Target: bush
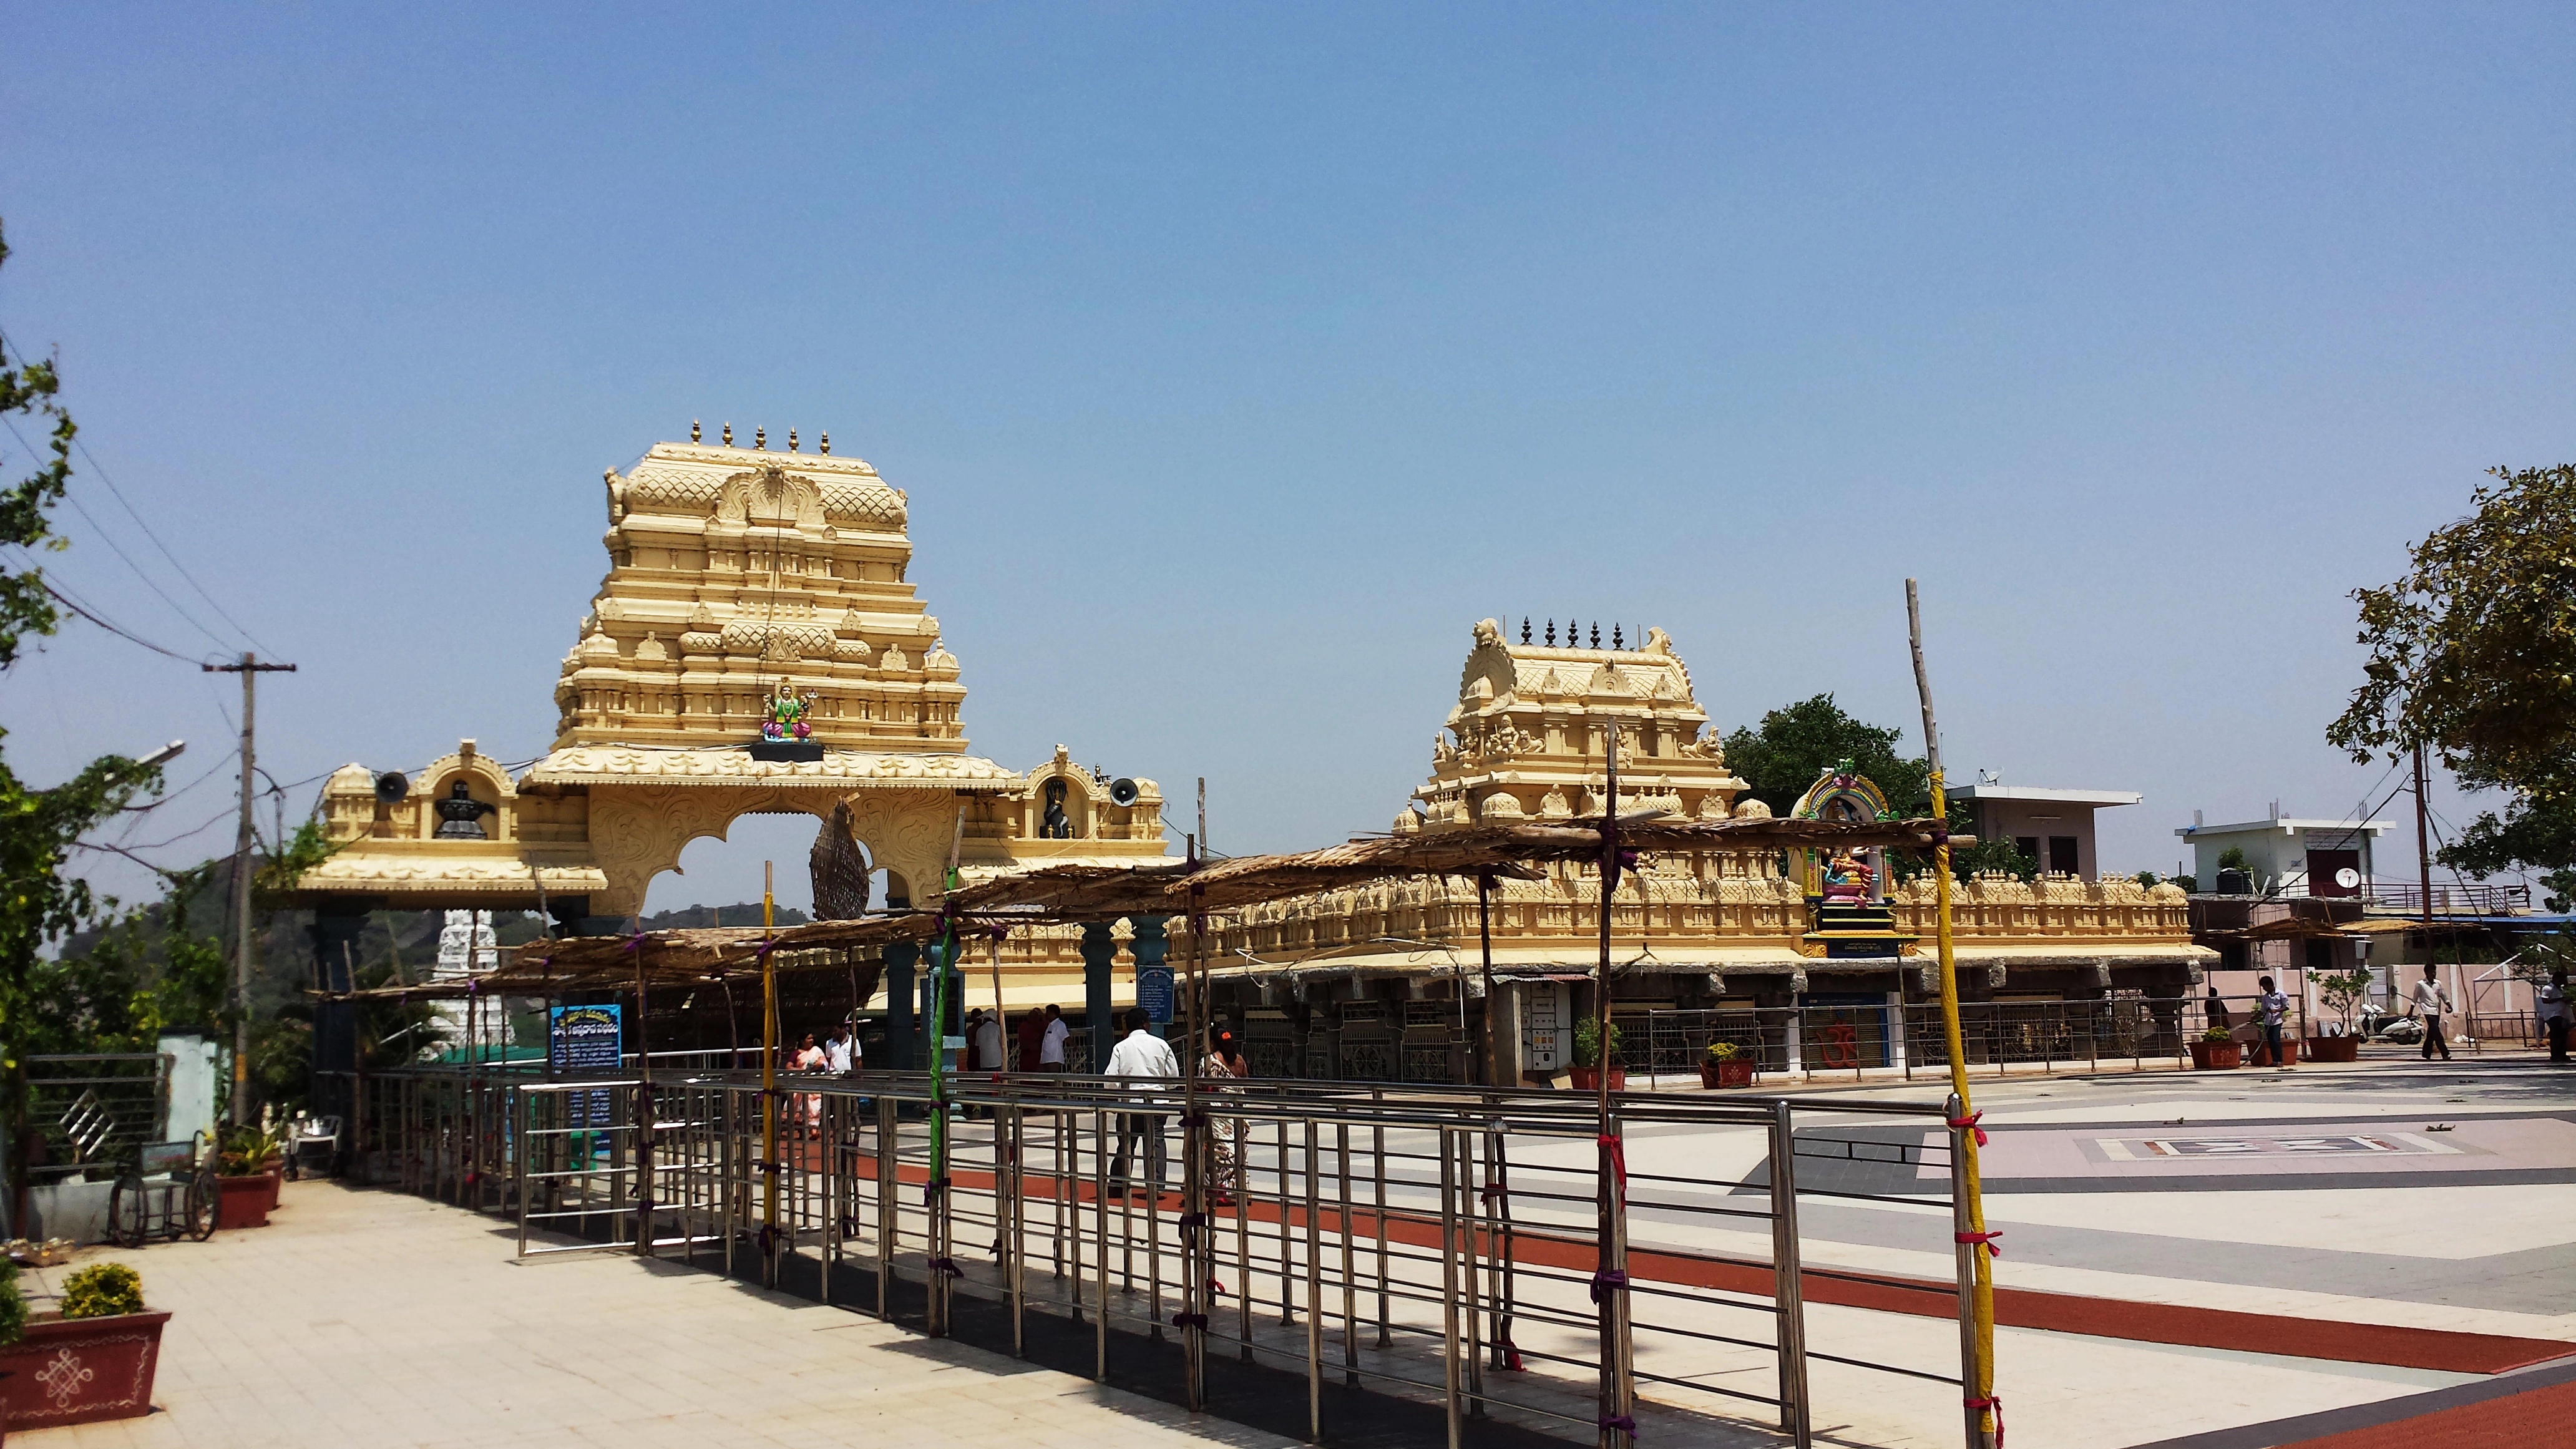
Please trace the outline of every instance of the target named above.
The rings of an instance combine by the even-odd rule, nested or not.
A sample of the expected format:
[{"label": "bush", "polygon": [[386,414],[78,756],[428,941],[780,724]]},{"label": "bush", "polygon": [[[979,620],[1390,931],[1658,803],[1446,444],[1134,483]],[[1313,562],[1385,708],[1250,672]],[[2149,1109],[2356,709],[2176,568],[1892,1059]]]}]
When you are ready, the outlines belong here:
[{"label": "bush", "polygon": [[85,1319],[143,1312],[144,1306],[140,1276],[134,1269],[119,1263],[99,1263],[72,1273],[65,1279],[61,1312],[66,1319]]},{"label": "bush", "polygon": [[[1599,1023],[1595,1017],[1586,1015],[1577,1022],[1575,1030],[1575,1065],[1593,1069],[1603,1064]],[[1614,1022],[1609,1025],[1607,1058],[1615,1066],[1621,1059],[1621,1028]]]},{"label": "bush", "polygon": [[2201,1038],[2202,1042],[2214,1044],[2230,1042],[2234,1039],[2231,1031],[2225,1028],[2213,1026],[2205,1030]]},{"label": "bush", "polygon": [[1739,1053],[1739,1048],[1735,1043],[1723,1041],[1710,1043],[1706,1053],[1708,1060],[1712,1062],[1724,1062],[1733,1060]]},{"label": "bush", "polygon": [[15,1262],[0,1256],[0,1345],[14,1344],[22,1338],[28,1313],[26,1299],[18,1284],[19,1267]]}]

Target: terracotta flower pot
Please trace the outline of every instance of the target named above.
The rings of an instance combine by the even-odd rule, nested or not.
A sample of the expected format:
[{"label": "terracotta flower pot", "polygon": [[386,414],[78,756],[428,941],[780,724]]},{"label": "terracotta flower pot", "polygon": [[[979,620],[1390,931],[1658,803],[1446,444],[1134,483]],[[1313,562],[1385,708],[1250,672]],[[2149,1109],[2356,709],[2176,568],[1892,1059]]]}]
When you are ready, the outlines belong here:
[{"label": "terracotta flower pot", "polygon": [[266,1225],[273,1186],[271,1179],[265,1173],[243,1176],[219,1176],[217,1180],[219,1195],[218,1228],[225,1229],[261,1227]]},{"label": "terracotta flower pot", "polygon": [[2359,1037],[2344,1036],[2306,1038],[2304,1049],[2309,1060],[2320,1063],[2351,1063],[2357,1061]]},{"label": "terracotta flower pot", "polygon": [[261,1176],[267,1181],[266,1198],[266,1210],[273,1211],[279,1206],[284,1170],[284,1158],[280,1156],[267,1159],[262,1164]]},{"label": "terracotta flower pot", "polygon": [[149,1414],[162,1330],[170,1316],[167,1312],[149,1312],[69,1321],[52,1314],[30,1318],[21,1341],[0,1351],[0,1399],[9,1429],[26,1430]]},{"label": "terracotta flower pot", "polygon": [[1700,1069],[1704,1089],[1748,1088],[1753,1084],[1754,1070],[1752,1061],[1746,1057],[1720,1061],[1703,1061]]},{"label": "terracotta flower pot", "polygon": [[2265,1068],[2292,1065],[2296,1063],[2300,1056],[2298,1039],[2285,1037],[2282,1044],[2282,1061],[2273,1061],[2267,1043],[2259,1038],[2250,1045],[2247,1054],[2248,1063],[2254,1067]]},{"label": "terracotta flower pot", "polygon": [[[1577,1091],[1598,1091],[1600,1084],[1600,1073],[1598,1068],[1577,1066],[1571,1069],[1572,1088]],[[1613,1067],[1610,1072],[1610,1090],[1621,1091],[1626,1089],[1626,1074],[1623,1068]]]},{"label": "terracotta flower pot", "polygon": [[2234,1041],[2215,1042],[2195,1041],[2189,1044],[2194,1067],[2199,1070],[2234,1069],[2242,1066],[2242,1048]]}]

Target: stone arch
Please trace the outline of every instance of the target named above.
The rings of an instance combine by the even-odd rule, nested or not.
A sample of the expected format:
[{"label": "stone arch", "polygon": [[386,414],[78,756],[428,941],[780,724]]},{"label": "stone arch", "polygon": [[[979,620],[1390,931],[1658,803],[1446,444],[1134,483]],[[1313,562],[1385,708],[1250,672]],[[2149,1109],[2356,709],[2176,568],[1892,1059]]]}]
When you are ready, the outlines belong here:
[{"label": "stone arch", "polygon": [[610,887],[593,909],[599,914],[639,914],[651,881],[674,866],[688,843],[704,837],[726,838],[734,821],[751,814],[805,814],[829,821],[836,805],[847,804],[851,833],[872,867],[882,867],[908,887],[917,906],[939,897],[960,797],[945,789],[869,789],[791,788],[774,785],[593,786],[589,810],[590,842]]}]

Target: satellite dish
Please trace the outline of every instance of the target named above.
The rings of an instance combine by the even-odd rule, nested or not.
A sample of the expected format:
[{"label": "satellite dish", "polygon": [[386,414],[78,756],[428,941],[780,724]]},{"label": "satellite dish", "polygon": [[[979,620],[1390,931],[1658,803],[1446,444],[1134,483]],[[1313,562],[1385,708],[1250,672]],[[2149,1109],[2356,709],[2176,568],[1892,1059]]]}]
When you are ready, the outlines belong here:
[{"label": "satellite dish", "polygon": [[399,771],[386,771],[375,775],[374,790],[377,800],[386,803],[395,803],[407,797],[409,785],[407,778]]},{"label": "satellite dish", "polygon": [[1109,784],[1109,798],[1114,805],[1125,807],[1134,805],[1140,796],[1140,789],[1132,778],[1120,777]]},{"label": "satellite dish", "polygon": [[2361,883],[2361,876],[2355,868],[2344,867],[2337,870],[2334,881],[2345,890],[2357,889]]}]

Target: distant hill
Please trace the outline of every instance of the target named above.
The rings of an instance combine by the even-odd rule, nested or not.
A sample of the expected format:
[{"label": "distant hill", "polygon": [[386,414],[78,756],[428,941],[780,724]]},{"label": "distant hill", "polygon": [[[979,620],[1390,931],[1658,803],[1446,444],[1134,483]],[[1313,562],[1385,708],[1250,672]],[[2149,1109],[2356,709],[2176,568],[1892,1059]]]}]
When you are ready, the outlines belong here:
[{"label": "distant hill", "polygon": [[[760,902],[753,901],[733,905],[717,906],[698,906],[663,912],[643,918],[642,925],[647,930],[725,926],[759,926],[762,921]],[[777,927],[808,923],[810,917],[803,911],[787,907],[778,907],[773,911],[772,920]]]}]

